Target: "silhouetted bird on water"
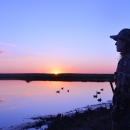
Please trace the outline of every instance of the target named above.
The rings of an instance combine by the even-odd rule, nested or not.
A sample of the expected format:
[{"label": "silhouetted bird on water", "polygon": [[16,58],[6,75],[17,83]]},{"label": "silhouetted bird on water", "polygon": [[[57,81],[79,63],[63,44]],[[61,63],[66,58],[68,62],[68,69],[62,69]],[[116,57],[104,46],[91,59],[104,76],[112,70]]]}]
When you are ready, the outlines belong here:
[{"label": "silhouetted bird on water", "polygon": [[100,94],[100,92],[95,92],[98,94]]},{"label": "silhouetted bird on water", "polygon": [[97,100],[100,102],[103,100],[101,98]]},{"label": "silhouetted bird on water", "polygon": [[69,92],[69,90],[66,91]]},{"label": "silhouetted bird on water", "polygon": [[103,89],[100,90],[103,91]]},{"label": "silhouetted bird on water", "polygon": [[63,90],[63,86],[61,89]]},{"label": "silhouetted bird on water", "polygon": [[60,93],[60,91],[56,91],[56,93]]},{"label": "silhouetted bird on water", "polygon": [[97,95],[93,95],[94,98],[97,98]]}]

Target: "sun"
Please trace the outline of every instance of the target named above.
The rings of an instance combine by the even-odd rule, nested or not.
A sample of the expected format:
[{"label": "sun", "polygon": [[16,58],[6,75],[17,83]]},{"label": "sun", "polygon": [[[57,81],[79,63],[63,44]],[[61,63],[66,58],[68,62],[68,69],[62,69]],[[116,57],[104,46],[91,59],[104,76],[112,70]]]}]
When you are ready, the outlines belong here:
[{"label": "sun", "polygon": [[57,72],[53,73],[56,75],[59,73]]},{"label": "sun", "polygon": [[61,72],[58,71],[53,71],[54,74],[57,75]]}]

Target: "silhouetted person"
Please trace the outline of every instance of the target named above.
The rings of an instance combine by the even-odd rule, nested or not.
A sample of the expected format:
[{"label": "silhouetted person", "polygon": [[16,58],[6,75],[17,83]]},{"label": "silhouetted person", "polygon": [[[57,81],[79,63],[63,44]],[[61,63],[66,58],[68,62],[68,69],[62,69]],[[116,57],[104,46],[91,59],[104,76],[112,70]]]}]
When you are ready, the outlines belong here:
[{"label": "silhouetted person", "polygon": [[103,100],[101,98],[97,100],[100,102]]},{"label": "silhouetted person", "polygon": [[63,90],[63,86],[61,89]]},{"label": "silhouetted person", "polygon": [[97,98],[97,95],[93,95],[94,98]]},{"label": "silhouetted person", "polygon": [[103,89],[100,90],[103,91]]},{"label": "silhouetted person", "polygon": [[117,35],[109,36],[116,41],[115,45],[116,45],[117,52],[120,52],[120,56],[121,56],[117,66],[116,72],[114,74],[115,83],[116,87],[114,93],[112,101],[113,103],[113,109],[111,113],[112,119],[112,124],[113,130],[130,130],[130,29],[122,29]]},{"label": "silhouetted person", "polygon": [[66,91],[69,92],[69,90]]}]

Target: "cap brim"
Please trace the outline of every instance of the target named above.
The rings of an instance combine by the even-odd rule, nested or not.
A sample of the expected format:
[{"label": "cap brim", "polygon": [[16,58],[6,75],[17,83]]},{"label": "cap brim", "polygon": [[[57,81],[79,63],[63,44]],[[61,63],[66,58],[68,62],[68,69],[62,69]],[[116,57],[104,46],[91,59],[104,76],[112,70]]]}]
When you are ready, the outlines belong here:
[{"label": "cap brim", "polygon": [[109,37],[113,39],[114,39],[116,42],[118,38],[119,40],[119,36],[117,35],[113,35]]}]

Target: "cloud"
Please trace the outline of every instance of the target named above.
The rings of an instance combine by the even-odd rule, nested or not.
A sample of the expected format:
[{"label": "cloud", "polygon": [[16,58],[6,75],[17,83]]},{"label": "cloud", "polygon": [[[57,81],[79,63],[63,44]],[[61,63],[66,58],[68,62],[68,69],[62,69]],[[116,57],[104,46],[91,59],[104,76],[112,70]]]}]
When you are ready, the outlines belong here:
[{"label": "cloud", "polygon": [[41,58],[29,57],[21,57],[17,58],[4,58],[1,60],[12,60],[23,61],[27,61],[40,60],[44,60]]},{"label": "cloud", "polygon": [[5,43],[0,42],[1,45],[8,46],[16,47],[16,45],[15,44]]},{"label": "cloud", "polygon": [[16,45],[14,44],[3,44],[6,46],[16,47]]},{"label": "cloud", "polygon": [[4,93],[1,94],[5,95],[12,95],[16,94],[11,92],[8,92]]},{"label": "cloud", "polygon": [[28,61],[33,60],[42,60],[42,58],[30,57],[29,55],[28,57],[24,57],[20,59],[23,60]]},{"label": "cloud", "polygon": [[16,60],[12,58],[4,58],[0,60],[10,60],[8,61],[12,60]]},{"label": "cloud", "polygon": [[0,51],[0,54],[4,54],[4,52]]},{"label": "cloud", "polygon": [[4,102],[1,98],[0,101],[0,102]]}]

